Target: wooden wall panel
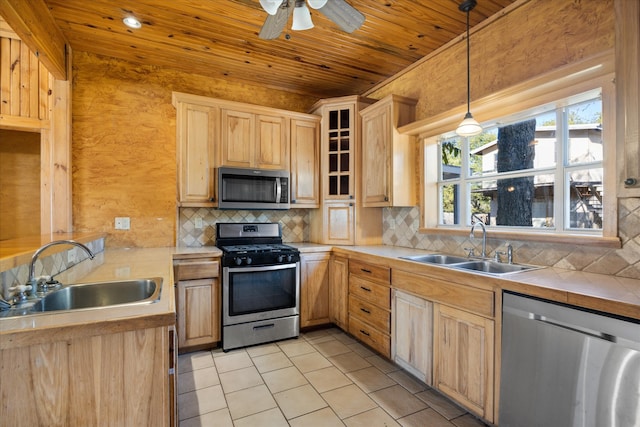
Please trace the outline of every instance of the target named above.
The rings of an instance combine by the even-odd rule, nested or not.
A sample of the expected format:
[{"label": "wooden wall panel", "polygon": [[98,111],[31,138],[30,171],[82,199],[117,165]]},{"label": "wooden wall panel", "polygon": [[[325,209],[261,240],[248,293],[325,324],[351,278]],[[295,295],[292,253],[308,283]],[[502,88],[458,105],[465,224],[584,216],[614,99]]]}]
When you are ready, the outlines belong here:
[{"label": "wooden wall panel", "polygon": [[[487,25],[480,25],[476,30],[472,29],[470,38],[471,90],[471,101],[483,97],[568,64],[573,63],[614,48],[615,41],[613,0],[587,1],[559,0],[555,1],[531,0],[507,14],[497,17]],[[377,89],[364,95],[378,99],[390,94],[394,94],[419,99],[416,109],[416,120],[430,117],[462,105],[466,103],[466,39],[458,38],[419,62],[404,73],[399,74]]]},{"label": "wooden wall panel", "polygon": [[0,129],[0,183],[0,241],[16,238],[16,237],[40,234],[40,166],[41,162],[40,149],[40,133],[24,132]]},{"label": "wooden wall panel", "polygon": [[[145,247],[175,245],[176,213],[176,134],[175,123],[176,111],[171,102],[172,91],[176,91],[262,105],[296,111],[306,111],[315,100],[281,91],[244,84],[240,84],[149,66],[139,66],[120,60],[74,51],[73,74],[73,207],[74,231],[108,232],[107,245],[111,247]],[[114,229],[115,216],[128,216],[131,220],[131,230],[123,231]]]}]

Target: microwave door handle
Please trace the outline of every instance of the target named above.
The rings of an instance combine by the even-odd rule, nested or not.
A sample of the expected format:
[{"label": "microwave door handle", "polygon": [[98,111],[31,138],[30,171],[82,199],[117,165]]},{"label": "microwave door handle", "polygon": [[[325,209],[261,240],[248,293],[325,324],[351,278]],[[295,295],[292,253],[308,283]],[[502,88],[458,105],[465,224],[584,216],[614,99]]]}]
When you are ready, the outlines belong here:
[{"label": "microwave door handle", "polygon": [[275,203],[280,203],[281,197],[282,188],[281,185],[281,178],[279,177],[276,178],[275,198]]}]

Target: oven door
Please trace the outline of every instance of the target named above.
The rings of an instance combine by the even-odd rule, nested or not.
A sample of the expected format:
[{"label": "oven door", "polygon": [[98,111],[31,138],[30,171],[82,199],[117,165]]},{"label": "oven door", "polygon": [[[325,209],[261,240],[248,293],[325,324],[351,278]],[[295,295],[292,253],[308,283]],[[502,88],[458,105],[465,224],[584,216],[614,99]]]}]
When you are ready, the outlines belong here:
[{"label": "oven door", "polygon": [[300,264],[296,263],[268,266],[240,267],[223,267],[223,276],[222,300],[223,306],[223,326],[288,316],[299,315],[299,297],[300,283],[299,272]]}]

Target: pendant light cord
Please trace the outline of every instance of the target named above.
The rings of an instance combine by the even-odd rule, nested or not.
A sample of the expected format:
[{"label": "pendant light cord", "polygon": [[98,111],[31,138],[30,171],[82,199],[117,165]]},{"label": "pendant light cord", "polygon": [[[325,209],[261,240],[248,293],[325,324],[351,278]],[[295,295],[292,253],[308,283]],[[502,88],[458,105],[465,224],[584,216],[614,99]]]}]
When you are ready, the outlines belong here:
[{"label": "pendant light cord", "polygon": [[469,28],[470,24],[469,19],[469,15],[470,9],[468,9],[466,13],[467,37],[467,92],[467,108],[468,106],[467,112],[470,113],[470,51]]}]

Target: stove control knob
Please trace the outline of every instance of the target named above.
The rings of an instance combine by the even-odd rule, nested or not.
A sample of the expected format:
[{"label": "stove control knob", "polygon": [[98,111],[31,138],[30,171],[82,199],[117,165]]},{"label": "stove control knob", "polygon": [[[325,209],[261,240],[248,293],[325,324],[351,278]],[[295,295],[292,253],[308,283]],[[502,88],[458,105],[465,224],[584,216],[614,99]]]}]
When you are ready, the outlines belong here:
[{"label": "stove control knob", "polygon": [[252,258],[248,257],[246,259],[246,264],[248,265],[252,264]]},{"label": "stove control knob", "polygon": [[290,254],[288,255],[287,256],[287,262],[292,262],[293,258],[293,256],[294,255]]},{"label": "stove control knob", "polygon": [[242,264],[242,258],[238,257],[235,257],[234,260],[235,264],[239,266],[240,265]]},{"label": "stove control knob", "polygon": [[285,256],[283,255],[278,255],[277,260],[277,262],[281,263],[284,262],[285,258]]}]

